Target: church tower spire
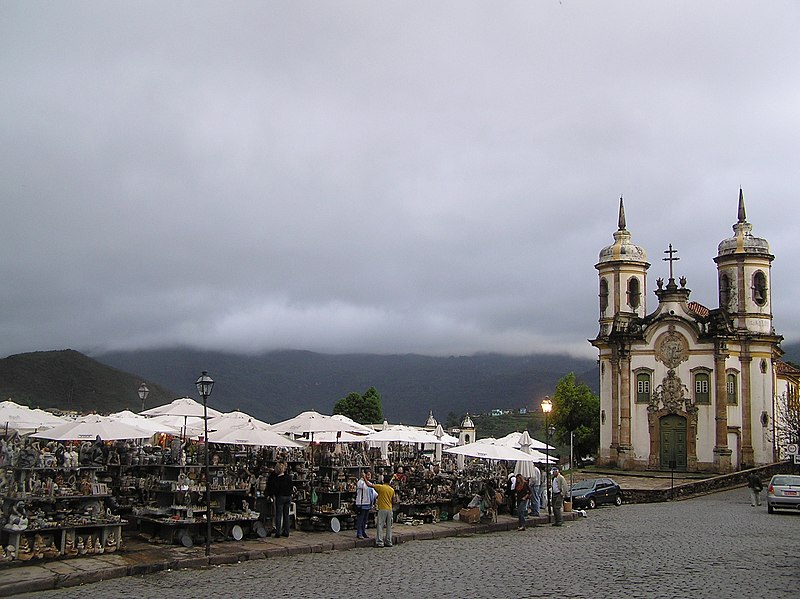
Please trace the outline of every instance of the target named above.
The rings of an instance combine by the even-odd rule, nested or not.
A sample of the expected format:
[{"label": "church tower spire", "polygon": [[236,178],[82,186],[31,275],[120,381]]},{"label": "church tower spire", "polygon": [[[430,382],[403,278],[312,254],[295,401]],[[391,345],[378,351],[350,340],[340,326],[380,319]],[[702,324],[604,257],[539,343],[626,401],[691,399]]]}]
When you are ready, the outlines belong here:
[{"label": "church tower spire", "polygon": [[624,197],[620,196],[619,210],[618,219],[618,230],[622,231],[626,229],[626,223],[624,207],[623,198]]},{"label": "church tower spire", "polygon": [[746,215],[744,199],[743,192],[741,186],[739,191],[738,214],[738,223],[746,223]]}]

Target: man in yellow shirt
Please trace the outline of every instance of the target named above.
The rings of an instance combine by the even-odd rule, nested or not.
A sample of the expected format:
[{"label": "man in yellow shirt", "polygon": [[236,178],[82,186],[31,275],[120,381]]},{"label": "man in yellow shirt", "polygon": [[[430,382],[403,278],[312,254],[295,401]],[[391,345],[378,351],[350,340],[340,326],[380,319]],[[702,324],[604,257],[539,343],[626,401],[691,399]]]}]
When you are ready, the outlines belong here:
[{"label": "man in yellow shirt", "polygon": [[383,480],[384,484],[373,484],[369,480],[365,480],[366,484],[370,487],[374,488],[377,493],[376,505],[378,510],[376,520],[376,547],[392,547],[393,500],[395,495],[394,489],[388,483],[389,477],[384,475]]}]

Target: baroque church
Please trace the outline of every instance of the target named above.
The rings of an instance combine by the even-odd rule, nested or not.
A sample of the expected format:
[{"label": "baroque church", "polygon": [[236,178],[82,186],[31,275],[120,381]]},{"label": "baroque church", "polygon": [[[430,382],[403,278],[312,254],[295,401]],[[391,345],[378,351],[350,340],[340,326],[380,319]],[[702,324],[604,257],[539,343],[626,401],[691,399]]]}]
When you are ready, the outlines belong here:
[{"label": "baroque church", "polygon": [[743,195],[740,189],[737,220],[733,226],[733,236],[719,242],[717,255],[718,307],[708,308],[691,300],[685,277],[674,278],[675,251],[671,246],[664,252],[669,266],[669,280],[658,278],[653,291],[659,302],[650,313],[647,306],[649,265],[645,249],[634,244],[626,225],[624,206],[620,198],[618,225],[613,244],[601,250],[596,268],[599,276],[599,334],[591,342],[599,352],[601,423],[599,464],[634,470],[675,470],[723,473],[776,461],[774,421],[782,338],[774,331],[771,304],[771,264],[774,258],[766,240],[752,235],[752,225],[747,221]]}]

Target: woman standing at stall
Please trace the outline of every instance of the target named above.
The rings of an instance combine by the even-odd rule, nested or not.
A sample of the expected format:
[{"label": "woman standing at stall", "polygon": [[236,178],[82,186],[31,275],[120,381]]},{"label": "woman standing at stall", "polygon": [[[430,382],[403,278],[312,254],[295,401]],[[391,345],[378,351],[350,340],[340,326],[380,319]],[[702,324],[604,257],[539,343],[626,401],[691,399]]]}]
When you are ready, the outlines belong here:
[{"label": "woman standing at stall", "polygon": [[293,482],[291,473],[286,473],[286,464],[281,462],[276,465],[271,487],[275,503],[275,537],[283,536],[288,538],[289,534],[289,514],[293,491]]},{"label": "woman standing at stall", "polygon": [[528,510],[528,504],[532,494],[530,486],[527,480],[521,474],[517,474],[516,481],[515,491],[517,502],[518,518],[519,522],[518,531],[522,531],[526,530],[526,522]]}]

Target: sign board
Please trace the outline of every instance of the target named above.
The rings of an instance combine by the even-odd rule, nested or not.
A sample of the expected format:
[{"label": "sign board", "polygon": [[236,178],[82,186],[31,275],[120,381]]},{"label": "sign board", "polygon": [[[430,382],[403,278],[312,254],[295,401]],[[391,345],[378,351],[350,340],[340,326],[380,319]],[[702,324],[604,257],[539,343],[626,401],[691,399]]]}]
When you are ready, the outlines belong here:
[{"label": "sign board", "polygon": [[794,464],[796,465],[800,465],[800,455],[796,454],[792,457],[794,457]]},{"label": "sign board", "polygon": [[788,444],[787,447],[787,453],[790,455],[796,455],[800,454],[800,451],[798,451],[800,447],[798,444]]}]

